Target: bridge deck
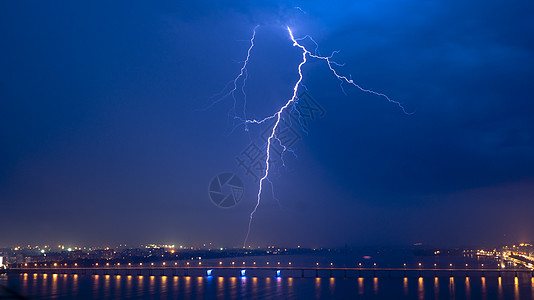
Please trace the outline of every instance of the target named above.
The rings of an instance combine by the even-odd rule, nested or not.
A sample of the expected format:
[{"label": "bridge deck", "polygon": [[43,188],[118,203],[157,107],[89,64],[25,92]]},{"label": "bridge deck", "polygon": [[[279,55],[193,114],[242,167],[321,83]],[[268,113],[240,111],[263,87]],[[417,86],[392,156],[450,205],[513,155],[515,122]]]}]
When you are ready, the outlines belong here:
[{"label": "bridge deck", "polygon": [[153,267],[153,266],[108,266],[104,267],[17,267],[8,269],[8,273],[51,273],[68,274],[139,275],[168,275],[177,276],[181,275],[186,276],[192,275],[199,276],[205,276],[209,274],[216,276],[244,276],[243,271],[249,274],[252,273],[256,276],[273,276],[271,275],[286,277],[359,277],[398,276],[400,275],[404,277],[415,274],[420,277],[427,276],[484,276],[492,274],[500,276],[505,274],[518,276],[518,274],[525,274],[534,277],[534,270],[526,269],[504,269],[492,268],[488,269],[450,268],[376,268],[342,267],[284,267],[244,266],[238,267],[234,266],[230,267],[220,266],[196,266],[186,267],[164,266]]}]

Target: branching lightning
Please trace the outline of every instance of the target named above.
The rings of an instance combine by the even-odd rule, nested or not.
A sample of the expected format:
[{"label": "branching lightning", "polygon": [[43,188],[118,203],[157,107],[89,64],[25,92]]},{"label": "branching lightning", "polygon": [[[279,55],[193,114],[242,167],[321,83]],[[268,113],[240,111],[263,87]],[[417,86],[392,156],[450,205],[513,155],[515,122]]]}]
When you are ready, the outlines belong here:
[{"label": "branching lightning", "polygon": [[[248,72],[247,68],[251,55],[251,53],[255,45],[254,43],[256,35],[256,31],[259,25],[254,27],[252,36],[249,41],[250,45],[247,51],[246,57],[240,69],[239,73],[232,81],[228,82],[221,92],[216,95],[222,95],[216,100],[211,103],[208,107],[209,108],[223,100],[228,97],[231,96],[233,100],[233,104],[234,116],[236,109],[237,101],[235,93],[238,89],[239,84],[239,80],[242,78],[241,92],[243,96],[243,115],[246,120],[246,109],[247,95],[245,89],[246,85],[246,81],[248,78]],[[229,84],[233,86],[228,92],[224,93],[224,91],[228,88]],[[245,125],[245,130],[248,131],[247,123]]]},{"label": "branching lightning", "polygon": [[[379,96],[396,105],[406,114],[410,114],[401,103],[391,98],[385,94],[364,88],[352,80],[351,76],[340,75],[336,70],[334,66],[344,66],[333,60],[333,56],[339,51],[335,51],[329,56],[321,56],[318,49],[318,45],[312,37],[307,35],[302,38],[295,38],[291,29],[287,26],[287,30],[294,47],[297,47],[302,50],[302,59],[297,68],[299,76],[293,87],[293,94],[277,112],[262,119],[246,119],[246,101],[245,84],[248,76],[247,67],[254,44],[254,40],[256,36],[257,25],[253,32],[246,58],[237,77],[228,84],[233,83],[233,88],[214,103],[216,103],[229,96],[232,96],[234,103],[234,110],[236,103],[235,92],[238,88],[238,82],[243,77],[243,84],[241,87],[241,91],[245,99],[243,109],[244,118],[237,117],[245,126],[245,130],[248,130],[248,124],[262,124],[270,120],[274,120],[274,124],[266,143],[265,170],[259,181],[259,186],[255,206],[250,214],[247,233],[243,245],[245,248],[250,234],[253,218],[261,202],[261,198],[265,181],[270,182],[269,178],[269,173],[272,168],[270,159],[271,153],[271,148],[273,141],[279,143],[283,150],[282,154],[289,149],[283,145],[281,140],[276,134],[282,115],[286,109],[293,106],[298,99],[298,93],[299,87],[306,87],[302,84],[303,78],[302,68],[308,62],[308,57],[320,60],[325,61],[328,67],[335,77],[340,80],[341,89],[345,93],[343,86],[344,83],[351,85],[364,92]],[[308,39],[315,45],[313,53],[299,42]]]}]

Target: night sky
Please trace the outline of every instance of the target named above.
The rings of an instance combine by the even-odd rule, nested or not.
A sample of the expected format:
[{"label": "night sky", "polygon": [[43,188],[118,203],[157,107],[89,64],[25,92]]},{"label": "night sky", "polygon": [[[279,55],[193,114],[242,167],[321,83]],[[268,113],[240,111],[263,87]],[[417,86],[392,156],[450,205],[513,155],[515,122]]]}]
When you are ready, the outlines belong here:
[{"label": "night sky", "polygon": [[[383,0],[375,1],[234,2],[208,1],[149,3],[74,3],[62,1],[1,1],[0,8],[0,208],[2,224],[0,246],[59,243],[85,245],[160,243],[195,245],[212,242],[216,246],[241,246],[246,233],[249,213],[253,210],[258,185],[236,162],[236,158],[252,141],[259,141],[266,126],[252,127],[248,132],[233,119],[233,101],[230,97],[216,103],[217,95],[239,72],[254,26],[258,27],[247,78],[247,116],[261,118],[271,114],[290,98],[302,52],[293,46],[284,26],[290,26],[297,37],[313,36],[322,55],[337,50],[336,61],[345,65],[336,68],[364,87],[382,92],[401,102],[412,115],[404,114],[397,105],[344,84],[345,93],[324,63],[312,59],[302,68],[309,95],[324,109],[325,115],[312,121],[292,148],[297,156],[287,155],[286,168],[278,168],[271,178],[276,200],[268,185],[252,227],[250,245],[267,245],[323,247],[349,245],[405,246],[420,242],[430,246],[496,245],[504,242],[534,241],[534,25],[532,1]],[[222,171],[236,173],[244,183],[244,198],[233,208],[221,209],[212,203],[207,192],[210,180]],[[237,111],[242,114],[242,97],[237,98]]]}]

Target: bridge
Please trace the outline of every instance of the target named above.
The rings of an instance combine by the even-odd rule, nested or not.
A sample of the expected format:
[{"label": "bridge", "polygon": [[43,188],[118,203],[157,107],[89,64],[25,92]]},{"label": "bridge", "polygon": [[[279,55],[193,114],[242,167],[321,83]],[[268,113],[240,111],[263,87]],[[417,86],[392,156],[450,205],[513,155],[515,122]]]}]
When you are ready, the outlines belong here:
[{"label": "bridge", "polygon": [[43,267],[17,266],[6,269],[8,273],[76,274],[89,275],[134,275],[165,276],[204,276],[227,277],[272,277],[299,277],[303,278],[318,277],[342,277],[346,278],[371,277],[427,277],[431,276],[435,277],[478,276],[482,277],[489,276],[516,276],[520,275],[534,277],[534,270],[519,268],[492,268],[488,269],[480,268],[390,268],[336,267],[267,267],[253,266],[249,267],[201,266],[180,267],[170,266],[110,266],[74,267],[51,266]]}]

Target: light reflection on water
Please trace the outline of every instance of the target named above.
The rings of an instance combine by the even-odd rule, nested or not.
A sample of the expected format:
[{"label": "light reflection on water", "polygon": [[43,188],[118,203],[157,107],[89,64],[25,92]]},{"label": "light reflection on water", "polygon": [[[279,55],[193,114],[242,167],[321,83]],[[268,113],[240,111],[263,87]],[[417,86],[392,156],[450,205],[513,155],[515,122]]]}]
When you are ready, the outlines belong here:
[{"label": "light reflection on water", "polygon": [[320,297],[321,293],[321,278],[316,278],[315,281],[315,297],[316,299]]},{"label": "light reflection on water", "polygon": [[[229,281],[230,281],[229,293],[231,298],[234,299],[237,297],[237,281],[236,277],[231,277]],[[269,280],[270,282],[270,278],[266,278]],[[267,285],[270,286],[270,284]]]},{"label": "light reflection on water", "polygon": [[466,299],[471,299],[471,292],[470,277],[466,277],[465,280],[465,287]]},{"label": "light reflection on water", "polygon": [[43,274],[42,280],[43,279],[40,286],[41,286],[41,294],[45,295],[48,294],[47,288],[48,284],[47,282],[48,274]]},{"label": "light reflection on water", "polygon": [[519,284],[518,277],[515,277],[514,280],[514,298],[515,300],[519,300],[520,299],[519,290]]},{"label": "light reflection on water", "polygon": [[[248,278],[246,277],[241,277],[241,281],[240,285],[241,289],[240,290],[240,294],[246,294],[247,292],[246,293],[247,282]],[[202,291],[198,291],[201,293],[202,293]]]},{"label": "light reflection on water", "polygon": [[[225,293],[224,290],[224,284],[225,278],[223,277],[218,277],[217,280],[216,288],[217,294],[217,299],[223,299]],[[176,278],[178,278],[177,276]]]},{"label": "light reflection on water", "polygon": [[104,288],[102,289],[104,297],[105,298],[109,298],[111,294],[110,288],[111,282],[111,275],[104,275]]},{"label": "light reflection on water", "polygon": [[363,295],[364,293],[364,279],[365,278],[362,277],[358,278],[358,293],[359,295]]},{"label": "light reflection on water", "polygon": [[125,294],[127,298],[130,298],[132,295],[132,284],[133,278],[132,280],[132,275],[127,275],[126,286]]},{"label": "light reflection on water", "polygon": [[482,299],[485,300],[487,299],[486,284],[486,279],[487,278],[483,277],[481,279],[481,291]]},{"label": "light reflection on water", "polygon": [[[72,294],[77,294],[78,292],[79,283],[78,282],[78,276],[79,275],[76,274],[72,275],[72,285],[73,289],[72,290]],[[65,276],[66,280],[66,285],[68,284],[69,276]]]},{"label": "light reflection on water", "polygon": [[114,275],[115,283],[115,290],[114,294],[115,298],[120,297],[120,295],[122,295],[121,283],[122,281],[121,275],[116,275],[115,277]]},{"label": "light reflection on water", "polygon": [[454,277],[451,276],[449,279],[449,291],[450,299],[455,299],[455,290]]},{"label": "light reflection on water", "polygon": [[418,299],[422,300],[425,297],[424,282],[422,277],[419,277],[418,280],[418,289],[417,287],[418,295]]},{"label": "light reflection on water", "polygon": [[191,285],[191,278],[190,276],[186,276],[185,278],[184,276],[185,282],[184,287],[184,291],[188,291],[188,293],[185,293],[185,299],[190,299],[191,295],[191,290],[192,292]]},{"label": "light reflection on water", "polygon": [[499,300],[503,299],[503,290],[502,283],[502,279],[499,275],[498,280],[498,298]]},{"label": "light reflection on water", "polygon": [[438,277],[434,277],[434,291],[435,299],[440,299],[438,298],[439,294],[439,281]]},{"label": "light reflection on water", "polygon": [[[143,290],[144,290],[144,276],[140,275],[142,276],[137,276],[138,278],[137,287],[135,295],[138,296],[140,296],[141,295]],[[134,288],[135,290],[135,287]]]},{"label": "light reflection on water", "polygon": [[258,279],[259,278],[255,277],[253,278],[252,279],[252,294],[257,294],[258,292]]},{"label": "light reflection on water", "polygon": [[34,274],[7,275],[0,276],[0,284],[7,285],[31,298],[48,299],[114,299],[129,298],[180,299],[242,299],[257,298],[312,299],[369,297],[375,299],[534,299],[534,278],[526,274],[515,277],[511,276],[467,277],[402,277],[384,278],[380,277],[364,278],[340,278],[234,277],[170,276],[99,275]]}]

